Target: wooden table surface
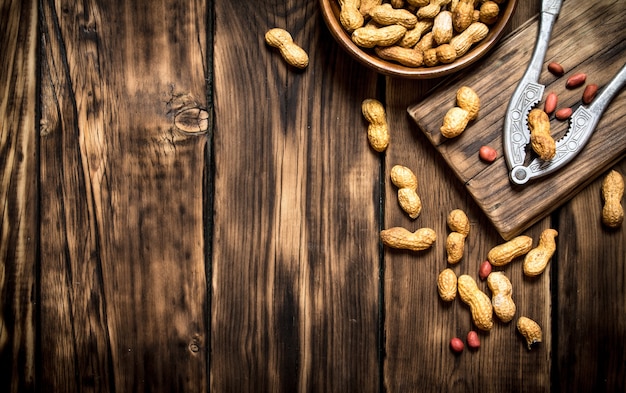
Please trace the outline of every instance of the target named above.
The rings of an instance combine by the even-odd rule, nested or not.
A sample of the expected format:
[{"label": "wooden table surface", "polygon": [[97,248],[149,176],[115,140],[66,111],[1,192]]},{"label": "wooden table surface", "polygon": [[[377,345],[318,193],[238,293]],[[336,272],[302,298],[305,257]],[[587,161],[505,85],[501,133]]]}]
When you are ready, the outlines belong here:
[{"label": "wooden table surface", "polygon": [[[534,279],[524,278],[519,260],[502,269],[513,283],[517,314],[534,318],[543,327],[543,342],[528,350],[513,323],[497,323],[489,333],[480,333],[482,348],[454,355],[447,342],[473,329],[469,308],[458,299],[449,304],[438,299],[436,275],[445,268],[446,215],[454,208],[464,209],[472,222],[463,260],[453,271],[475,276],[489,249],[503,240],[407,113],[407,107],[421,100],[442,80],[410,81],[384,77],[366,69],[339,48],[323,22],[317,1],[213,1],[0,0],[0,390],[4,392],[52,391],[267,392],[623,392],[626,385],[626,228],[610,231],[601,225],[601,177],[524,233],[536,240],[544,228],[558,229],[557,250],[545,273]],[[431,249],[419,252],[396,251],[380,246],[379,231],[393,226],[434,228],[439,238]],[[400,210],[388,173],[398,163],[415,170],[424,211],[414,221]],[[385,103],[392,139],[383,155],[369,148],[360,103],[366,98],[378,98]],[[303,72],[288,67],[262,37],[272,27],[285,27],[309,53],[310,64]],[[521,1],[508,32],[536,17],[541,1]],[[626,176],[626,159],[612,167]],[[601,0],[599,6],[621,0]],[[489,293],[483,280],[477,285]]]}]

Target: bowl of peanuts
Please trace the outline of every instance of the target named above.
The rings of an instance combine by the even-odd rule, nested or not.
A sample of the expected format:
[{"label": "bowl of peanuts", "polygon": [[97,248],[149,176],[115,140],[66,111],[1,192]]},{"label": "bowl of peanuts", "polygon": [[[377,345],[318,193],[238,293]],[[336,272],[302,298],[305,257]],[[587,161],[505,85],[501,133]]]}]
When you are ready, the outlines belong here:
[{"label": "bowl of peanuts", "polygon": [[320,0],[322,16],[332,35],[341,47],[360,63],[377,72],[388,76],[415,79],[433,79],[457,72],[475,63],[492,49],[504,33],[507,25],[516,8],[517,0],[330,0]]}]

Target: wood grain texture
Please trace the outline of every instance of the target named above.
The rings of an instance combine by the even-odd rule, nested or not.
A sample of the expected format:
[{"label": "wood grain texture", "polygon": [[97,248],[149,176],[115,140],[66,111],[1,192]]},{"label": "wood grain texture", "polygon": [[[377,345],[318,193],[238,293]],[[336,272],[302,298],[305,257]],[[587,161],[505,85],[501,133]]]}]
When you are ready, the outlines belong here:
[{"label": "wood grain texture", "polygon": [[[361,101],[376,94],[376,74],[365,71],[337,48],[323,24],[316,1],[252,2],[216,1],[215,50],[215,115],[220,119],[215,128],[215,231],[213,245],[211,391],[255,392],[260,391],[378,391],[378,346],[379,186],[379,156],[367,146],[366,123],[361,114]],[[275,49],[264,44],[264,33],[275,26],[286,29],[309,54],[310,64],[303,72],[289,67]]]},{"label": "wood grain texture", "polygon": [[[400,210],[395,199],[397,192],[393,186],[387,188],[385,226],[399,225],[412,229],[425,226],[434,227],[438,237],[432,249],[425,252],[411,253],[387,250],[384,263],[386,355],[384,367],[385,385],[388,391],[442,391],[461,392],[481,390],[490,392],[513,391],[547,391],[550,384],[550,359],[551,337],[546,335],[541,346],[529,352],[514,326],[517,316],[528,315],[539,321],[545,330],[550,331],[550,291],[549,268],[539,280],[529,281],[524,278],[519,258],[509,266],[497,269],[503,271],[512,283],[518,312],[514,321],[507,324],[496,321],[490,333],[479,333],[482,344],[479,351],[467,351],[456,357],[450,350],[448,344],[451,338],[457,336],[464,340],[468,332],[476,329],[471,320],[469,307],[457,297],[451,304],[439,300],[436,284],[438,274],[448,266],[459,276],[465,274],[471,275],[486,294],[491,294],[485,282],[478,279],[479,264],[485,260],[490,248],[501,243],[502,239],[487,219],[432,149],[407,118],[395,134],[405,135],[401,145],[413,146],[412,150],[390,150],[386,159],[389,171],[393,163],[404,163],[416,169],[420,185],[419,190],[424,205],[421,216],[412,223]],[[471,225],[462,261],[456,265],[449,265],[446,260],[445,242],[450,231],[445,223],[448,212],[458,207],[468,214]],[[536,239],[542,229],[550,226],[550,220],[544,220],[526,234]],[[396,158],[390,163],[392,155]]]},{"label": "wood grain texture", "polygon": [[[469,308],[458,299],[447,305],[438,299],[436,277],[445,266],[446,214],[455,207],[465,210],[471,223],[463,260],[451,269],[475,277],[490,248],[504,240],[429,138],[407,114],[408,107],[458,79],[408,81],[375,75],[342,51],[324,25],[317,1],[135,1],[0,1],[0,301],[0,391],[303,392],[551,392],[624,391],[626,344],[624,336],[625,228],[610,231],[601,226],[600,178],[525,231],[536,242],[543,228],[558,229],[557,251],[544,274],[532,280],[523,276],[521,259],[499,269],[511,279],[518,313],[537,320],[544,329],[544,341],[529,351],[513,324],[496,323],[491,333],[481,333],[482,348],[455,356],[447,347],[451,336],[463,337],[473,328]],[[438,238],[431,250],[415,253],[387,249],[380,244],[379,230],[392,226],[435,228]],[[406,165],[417,173],[424,210],[415,221],[401,211],[388,173],[394,164]],[[366,98],[379,98],[386,107],[392,143],[382,155],[369,148],[360,104]],[[309,54],[311,62],[306,70],[292,69],[262,38],[270,27],[284,27]],[[542,1],[520,2],[509,31],[529,26]],[[597,40],[580,51],[610,53]],[[593,6],[576,1],[578,15]],[[624,159],[613,167],[626,176]],[[613,71],[609,67],[597,77],[608,79]]]},{"label": "wood grain texture", "polygon": [[[551,336],[547,333],[542,344],[530,352],[514,326],[518,316],[527,315],[540,322],[545,331],[551,330],[549,269],[538,280],[528,280],[524,278],[519,260],[506,267],[496,269],[504,272],[512,283],[517,312],[514,320],[506,324],[496,320],[490,333],[479,332],[482,347],[477,351],[466,350],[458,356],[449,349],[449,340],[457,335],[465,342],[469,330],[477,330],[471,319],[469,307],[458,298],[449,304],[444,302],[437,296],[437,275],[448,266],[458,275],[467,274],[476,280],[480,289],[490,296],[486,283],[478,279],[478,269],[490,248],[501,243],[502,239],[446,164],[442,157],[403,109],[415,103],[413,96],[425,94],[419,89],[429,88],[427,84],[388,79],[385,99],[390,113],[388,120],[393,131],[391,144],[385,156],[385,227],[402,226],[412,230],[422,227],[432,227],[437,232],[437,240],[432,249],[416,253],[386,249],[384,263],[384,307],[385,343],[384,386],[388,392],[418,391],[423,392],[457,392],[480,391],[491,392],[550,391],[550,368]],[[418,191],[423,203],[422,214],[415,220],[409,219],[398,206],[396,189],[388,179],[389,170],[398,163],[413,169],[418,177]],[[467,213],[471,224],[462,261],[455,265],[447,264],[445,246],[446,238],[450,231],[446,223],[447,214],[458,207]],[[516,18],[511,24],[511,28],[517,27],[537,11],[537,4],[521,3]],[[547,218],[526,234],[537,239],[542,229],[549,227],[552,223]],[[445,81],[435,80],[430,82],[431,87]]]},{"label": "wood grain texture", "polygon": [[200,1],[181,4],[174,2],[149,2],[139,5],[123,2],[94,1],[42,3],[43,38],[41,148],[41,324],[40,339],[42,363],[39,382],[63,392],[87,389],[98,391],[207,391],[208,322],[203,207],[203,177],[208,167],[204,160],[208,125],[203,132],[187,134],[176,127],[176,115],[191,108],[206,109],[206,4]]},{"label": "wood grain texture", "polygon": [[[558,227],[561,233],[558,243],[558,264],[553,275],[555,299],[553,314],[555,320],[554,329],[556,346],[553,355],[555,374],[554,390],[573,392],[621,392],[626,386],[626,334],[626,322],[623,317],[626,311],[626,232],[623,225],[619,230],[608,229],[601,224],[601,183],[608,170],[570,201],[558,214]],[[626,159],[614,167],[626,180]]]},{"label": "wood grain texture", "polygon": [[[509,239],[544,217],[583,188],[603,171],[621,159],[626,148],[626,134],[620,131],[620,120],[626,113],[626,90],[618,95],[608,107],[589,142],[575,160],[560,170],[545,178],[532,180],[523,187],[514,186],[510,183],[502,145],[502,130],[508,101],[528,63],[536,39],[537,23],[537,18],[505,39],[493,54],[470,72],[461,74],[444,87],[430,95],[427,101],[413,105],[409,111],[477,202],[505,239]],[[588,73],[588,82],[604,86],[626,62],[626,30],[622,29],[625,10],[622,3],[614,0],[606,0],[599,3],[580,4],[575,2],[566,2],[555,26],[545,62],[556,61],[562,63],[568,73],[563,78],[556,78],[544,68],[539,81],[546,85],[546,93],[553,91],[559,95],[559,108],[573,106],[580,102],[582,89],[565,89],[565,81],[568,76],[580,72]],[[481,98],[480,117],[459,137],[448,140],[442,136],[439,130],[446,111],[454,105],[456,90],[463,84],[471,86]],[[497,149],[499,158],[493,164],[487,165],[479,159],[478,150],[484,144]],[[565,133],[568,123],[554,120],[551,125],[553,134],[557,139]]]},{"label": "wood grain texture", "polygon": [[38,263],[37,259],[38,211],[38,149],[36,132],[37,68],[37,10],[36,1],[8,1],[0,1],[0,114],[0,363],[0,390],[4,392],[25,392],[34,391],[36,384],[36,305],[37,293],[36,282]]}]

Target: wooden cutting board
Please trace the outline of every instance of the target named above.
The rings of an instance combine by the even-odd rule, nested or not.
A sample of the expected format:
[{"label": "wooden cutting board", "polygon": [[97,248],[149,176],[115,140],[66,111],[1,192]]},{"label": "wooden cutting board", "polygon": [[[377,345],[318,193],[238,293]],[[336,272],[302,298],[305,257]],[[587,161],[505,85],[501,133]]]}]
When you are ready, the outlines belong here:
[{"label": "wooden cutting board", "polygon": [[[589,142],[573,161],[548,177],[530,180],[524,187],[516,186],[509,181],[508,170],[504,157],[502,133],[505,113],[511,96],[526,68],[533,50],[538,28],[538,19],[535,18],[502,40],[491,53],[474,67],[446,80],[422,101],[408,108],[409,114],[439,152],[505,240],[517,235],[567,201],[588,184],[625,156],[626,148],[626,89],[622,90],[613,100],[605,112]],[[567,106],[574,107],[580,104],[583,87],[569,90],[564,87],[568,76],[580,72],[587,73],[587,84],[596,83],[602,88],[626,62],[626,8],[622,0],[601,0],[592,2],[565,1],[553,31],[545,62],[557,61],[564,66],[566,73],[563,77],[553,76],[545,66],[539,82],[546,86],[544,96],[553,91],[559,96],[559,108]],[[439,132],[445,112],[455,104],[455,92],[463,85],[472,87],[482,100],[478,118],[469,124],[464,133],[454,139],[447,139]],[[481,161],[477,153],[482,145],[488,145],[498,150],[498,159],[490,164]],[[551,118],[552,134],[557,138],[566,131],[568,123]],[[543,101],[537,106],[543,108]]]}]

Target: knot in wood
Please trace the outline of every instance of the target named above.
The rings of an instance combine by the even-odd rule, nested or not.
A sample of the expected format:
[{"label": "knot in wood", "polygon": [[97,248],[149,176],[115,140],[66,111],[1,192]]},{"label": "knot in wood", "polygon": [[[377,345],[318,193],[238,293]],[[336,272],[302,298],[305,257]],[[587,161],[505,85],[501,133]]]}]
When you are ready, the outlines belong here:
[{"label": "knot in wood", "polygon": [[174,121],[177,128],[184,132],[191,133],[202,133],[208,131],[209,119],[209,114],[206,110],[199,108],[189,108],[183,110],[176,114]]}]

